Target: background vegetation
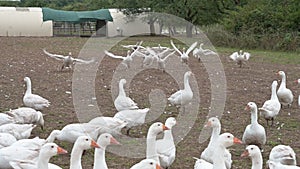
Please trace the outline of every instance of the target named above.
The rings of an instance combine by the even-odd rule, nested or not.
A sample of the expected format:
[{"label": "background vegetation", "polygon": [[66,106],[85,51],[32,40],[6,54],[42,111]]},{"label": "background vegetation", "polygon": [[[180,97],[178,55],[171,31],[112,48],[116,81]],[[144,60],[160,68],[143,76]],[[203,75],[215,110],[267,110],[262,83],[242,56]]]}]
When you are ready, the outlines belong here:
[{"label": "background vegetation", "polygon": [[[49,7],[57,9],[70,10],[92,10],[104,8],[117,8],[122,9],[125,14],[130,15],[138,15],[143,12],[161,12],[175,15],[185,19],[193,24],[193,25],[187,25],[186,30],[187,36],[192,36],[191,33],[194,24],[199,26],[207,35],[214,45],[219,46],[241,48],[262,49],[288,51],[300,51],[300,42],[299,38],[300,22],[300,0],[213,0],[209,1],[205,0],[153,0],[149,1],[145,0],[21,0],[21,2],[0,2],[0,6],[37,7]],[[172,28],[172,23],[166,23],[164,17],[156,16],[146,18],[153,32],[153,22],[160,22],[161,28],[166,27]],[[176,29],[171,32],[176,34]]]}]

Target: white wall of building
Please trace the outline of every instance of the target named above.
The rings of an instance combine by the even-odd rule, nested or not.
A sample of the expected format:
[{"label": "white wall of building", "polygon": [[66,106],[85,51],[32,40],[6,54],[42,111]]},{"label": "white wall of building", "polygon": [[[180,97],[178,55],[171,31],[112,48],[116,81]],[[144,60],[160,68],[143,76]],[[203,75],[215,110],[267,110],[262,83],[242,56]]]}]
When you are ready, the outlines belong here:
[{"label": "white wall of building", "polygon": [[[113,18],[113,22],[107,22],[107,36],[110,37],[118,36],[122,33],[123,36],[130,36],[142,34],[148,34],[150,33],[150,29],[149,24],[148,24],[141,20],[141,17],[129,22],[128,21],[123,13],[117,9],[109,9],[110,12]],[[158,35],[159,32],[159,27],[156,23],[155,28],[155,30]]]},{"label": "white wall of building", "polygon": [[53,36],[52,21],[43,22],[42,17],[42,9],[40,8],[25,8],[5,7],[0,7],[0,36]]}]

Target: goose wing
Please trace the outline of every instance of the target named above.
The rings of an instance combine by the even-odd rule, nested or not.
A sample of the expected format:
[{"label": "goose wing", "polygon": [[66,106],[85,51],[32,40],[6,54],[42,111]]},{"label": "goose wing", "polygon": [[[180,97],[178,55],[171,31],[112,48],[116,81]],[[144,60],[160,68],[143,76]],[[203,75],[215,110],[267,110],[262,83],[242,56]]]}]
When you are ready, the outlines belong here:
[{"label": "goose wing", "polygon": [[60,60],[66,59],[66,56],[56,54],[52,54],[48,52],[44,49],[43,48],[43,52],[50,57],[55,59]]}]

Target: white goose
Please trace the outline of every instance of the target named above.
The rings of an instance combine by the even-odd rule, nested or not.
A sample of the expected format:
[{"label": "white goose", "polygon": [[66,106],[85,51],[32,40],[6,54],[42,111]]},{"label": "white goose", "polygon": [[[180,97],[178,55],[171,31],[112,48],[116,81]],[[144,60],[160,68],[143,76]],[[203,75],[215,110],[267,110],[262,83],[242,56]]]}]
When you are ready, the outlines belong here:
[{"label": "white goose", "polygon": [[2,125],[11,123],[15,123],[15,120],[13,119],[14,118],[4,113],[0,113],[0,127]]},{"label": "white goose", "polygon": [[293,101],[293,94],[291,90],[287,88],[286,87],[286,76],[284,71],[281,71],[277,72],[277,75],[281,76],[282,80],[279,88],[277,92],[277,95],[280,102],[282,106],[287,106],[291,107],[291,105]]},{"label": "white goose", "polygon": [[65,68],[69,68],[71,69],[73,64],[76,63],[81,63],[88,64],[94,62],[93,58],[92,60],[88,60],[88,61],[76,58],[74,58],[73,59],[72,54],[73,53],[69,52],[69,55],[65,56],[56,54],[52,54],[48,52],[44,49],[43,48],[43,52],[50,57],[55,59],[58,60],[62,60],[63,62],[63,66],[62,64],[61,70],[63,70]]},{"label": "white goose", "polygon": [[270,161],[268,163],[269,169],[300,169],[300,167],[297,166],[285,165],[278,162]]},{"label": "white goose", "polygon": [[159,158],[156,149],[156,139],[157,135],[165,130],[169,130],[169,128],[165,126],[165,125],[160,122],[155,122],[157,123],[154,123],[149,127],[147,135],[147,140],[146,157],[147,159],[151,159],[155,160],[159,165],[160,163]]},{"label": "white goose", "polygon": [[105,132],[109,133],[113,135],[120,135],[121,133],[121,129],[125,127],[128,123],[123,120],[111,117],[107,117],[101,116],[102,117],[97,117],[93,119],[88,122],[89,124],[93,124],[99,127],[101,127],[103,132]]},{"label": "white goose", "polygon": [[249,59],[251,55],[251,54],[247,52],[243,52],[241,49],[239,52],[235,52],[229,56],[232,60],[236,62],[240,67],[241,68],[243,64],[245,64]]},{"label": "white goose", "polygon": [[260,149],[255,145],[251,145],[247,146],[245,151],[241,154],[241,157],[250,157],[252,161],[252,165],[251,169],[262,169],[263,167],[263,161]]},{"label": "white goose", "polygon": [[192,99],[193,97],[193,93],[190,86],[189,81],[190,76],[193,74],[191,71],[189,71],[184,74],[184,89],[178,91],[171,95],[168,99],[169,102],[173,105],[179,106],[184,108],[185,105],[189,103]]},{"label": "white goose", "polygon": [[127,56],[125,57],[116,55],[105,50],[104,53],[109,56],[116,59],[121,59],[123,60],[122,63],[127,69],[130,68],[130,65],[133,60],[133,57],[136,56],[136,52],[138,51],[139,47],[136,48],[138,49],[133,50],[135,51],[131,53],[129,49],[127,52]]},{"label": "white goose", "polygon": [[136,49],[140,46],[142,45],[143,41],[139,41],[141,42],[138,42],[134,45],[121,45],[122,47],[127,49],[131,49],[135,50]]},{"label": "white goose", "polygon": [[[213,158],[213,165],[209,165],[206,161],[202,159],[198,159],[195,164],[194,167],[194,169],[203,169],[205,166],[205,169],[226,169],[226,163],[225,165],[226,157],[219,154],[225,154],[226,148],[227,148],[235,144],[242,144],[242,141],[232,135],[233,134],[228,133],[224,133],[219,136],[215,145],[214,153]],[[200,160],[202,161],[199,161]]]},{"label": "white goose", "polygon": [[[300,94],[298,97],[298,105],[300,108]],[[296,80],[296,82],[299,86],[300,84],[300,79]]]},{"label": "white goose", "polygon": [[103,133],[104,133],[105,130],[100,125],[100,127],[96,125],[87,123],[72,123],[74,124],[69,124],[64,127],[60,130],[53,130],[50,134],[46,140],[49,142],[54,142],[55,139],[62,141],[66,141],[72,143],[74,143],[77,139],[78,137],[83,136],[90,136],[93,140],[97,140],[98,136]]},{"label": "white goose", "polygon": [[290,146],[282,145],[278,145],[274,147],[273,147],[270,153],[269,157],[269,161],[278,162],[285,165],[297,165],[296,156],[295,152],[294,151]]},{"label": "white goose", "polygon": [[4,133],[8,133],[14,136],[17,140],[29,138],[33,129],[37,126],[36,125],[30,124],[19,124],[9,123],[11,124],[7,124],[0,126],[0,132]]},{"label": "white goose", "polygon": [[145,119],[147,114],[150,110],[149,108],[145,108],[143,109],[125,110],[120,111],[115,114],[114,117],[114,118],[122,120],[127,122],[126,128],[128,128],[127,133],[127,135],[129,135],[130,129],[135,126],[141,125],[145,123]]},{"label": "white goose", "polygon": [[6,113],[13,117],[16,123],[21,124],[39,124],[43,130],[44,125],[44,121],[43,114],[39,111],[35,111],[37,110],[27,107],[22,107],[20,108],[11,110],[7,112]]},{"label": "white goose", "polygon": [[105,158],[105,150],[108,145],[115,144],[120,144],[112,135],[108,133],[105,133],[100,135],[97,141],[97,143],[101,148],[96,149],[94,155],[94,164],[93,169],[108,169]]},{"label": "white goose", "polygon": [[196,47],[197,43],[198,42],[195,42],[189,47],[187,51],[186,52],[184,47],[182,53],[174,44],[172,40],[170,41],[172,46],[175,50],[175,51],[179,53],[181,61],[181,62],[185,63],[189,62],[188,61],[189,56],[188,56],[191,51]]},{"label": "white goose", "polygon": [[193,51],[194,58],[195,56],[200,62],[200,56],[202,55],[206,55],[204,56],[209,55],[214,55],[218,54],[213,51],[209,49],[203,49],[203,47],[201,47],[205,44],[201,43],[200,44],[199,48],[195,48]]},{"label": "white goose", "polygon": [[158,65],[158,69],[160,69],[164,71],[165,71],[166,66],[166,62],[167,58],[173,55],[174,55],[174,54],[176,51],[173,52],[168,54],[168,53],[170,50],[171,49],[166,49],[163,51],[159,53],[156,52],[150,48],[146,48],[149,53],[157,59]]},{"label": "white goose", "polygon": [[158,163],[157,165],[157,162],[155,160],[151,159],[145,159],[141,161],[130,168],[131,169],[162,169]]},{"label": "white goose", "polygon": [[156,141],[156,150],[159,157],[161,167],[165,168],[166,169],[171,166],[171,165],[174,161],[176,156],[176,149],[173,138],[172,131],[173,126],[177,125],[176,124],[176,120],[174,117],[170,117],[166,120],[165,125],[166,127],[170,129],[171,130],[165,130],[164,132],[164,136],[163,138]]},{"label": "white goose", "polygon": [[277,81],[273,81],[272,86],[272,90],[271,99],[266,101],[262,107],[260,109],[259,107],[260,115],[263,116],[267,121],[267,126],[270,119],[272,121],[271,125],[273,125],[274,118],[277,116],[281,108],[281,105],[278,99],[276,91],[278,83]]},{"label": "white goose", "polygon": [[[217,142],[217,140],[221,132],[221,124],[218,118],[216,117],[213,117],[209,118],[207,123],[206,123],[205,127],[212,127],[212,133],[210,139],[210,141],[208,145],[201,154],[200,158],[210,163],[213,163],[213,157],[215,146]],[[224,156],[226,160],[225,159],[226,168],[229,169],[231,168],[232,161],[231,156],[231,154],[226,148]],[[204,163],[203,161],[202,163]]]},{"label": "white goose", "polygon": [[11,145],[17,141],[15,137],[12,135],[8,133],[0,133],[0,149],[4,147],[7,147]]},{"label": "white goose", "polygon": [[[52,169],[52,168],[48,166],[50,158],[56,155],[61,154],[65,154],[68,152],[54,143],[46,143],[46,144],[42,146],[38,156],[37,161],[29,161],[25,160],[17,161],[11,161],[10,164],[14,169]],[[51,163],[50,166],[52,165]]]},{"label": "white goose", "polygon": [[114,104],[117,110],[119,111],[133,109],[138,109],[137,103],[134,102],[131,98],[127,97],[124,89],[124,84],[126,84],[126,80],[125,79],[121,79],[119,83],[119,93],[114,102]]},{"label": "white goose", "polygon": [[156,57],[148,51],[152,50],[151,49],[150,47],[146,47],[145,50],[145,52],[141,52],[139,51],[137,52],[137,56],[141,57],[142,58],[143,58],[142,66],[141,66],[142,68],[147,66],[151,66],[153,62]]},{"label": "white goose", "polygon": [[82,158],[82,154],[84,150],[87,150],[91,148],[101,148],[93,139],[87,136],[81,136],[77,138],[73,146],[71,153],[70,165],[70,169],[82,169],[81,158]]},{"label": "white goose", "polygon": [[25,147],[17,146],[10,146],[0,149],[0,167],[3,169],[11,169],[11,165],[8,163],[11,161],[28,160],[33,160],[38,157],[39,151],[39,149],[29,149]]},{"label": "white goose", "polygon": [[23,102],[25,106],[30,107],[36,110],[42,110],[44,108],[49,106],[50,104],[50,102],[46,99],[38,95],[34,94],[32,94],[31,83],[31,81],[29,77],[25,77],[24,80],[26,83],[27,88],[25,94],[23,98]]},{"label": "white goose", "polygon": [[253,102],[249,102],[245,108],[245,110],[250,110],[251,114],[251,124],[248,125],[245,129],[242,140],[247,145],[256,145],[260,148],[262,148],[263,144],[264,146],[266,142],[266,135],[265,128],[261,125],[258,123],[257,116],[257,105]]}]

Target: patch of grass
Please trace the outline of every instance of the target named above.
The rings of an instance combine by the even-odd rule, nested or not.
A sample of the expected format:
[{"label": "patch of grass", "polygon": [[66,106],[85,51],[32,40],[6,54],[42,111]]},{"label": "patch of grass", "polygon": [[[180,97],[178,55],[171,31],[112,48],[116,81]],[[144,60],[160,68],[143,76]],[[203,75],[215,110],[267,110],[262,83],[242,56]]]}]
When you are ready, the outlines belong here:
[{"label": "patch of grass", "polygon": [[[266,62],[276,63],[285,64],[300,64],[300,53],[298,52],[283,52],[275,51],[257,50],[250,50],[244,49],[244,51],[251,53],[251,56],[254,61],[259,61],[261,62],[262,60]],[[223,53],[229,54],[229,55],[235,51],[237,51],[241,49],[233,48],[228,48],[220,47],[216,47],[217,51],[222,54]]]}]

